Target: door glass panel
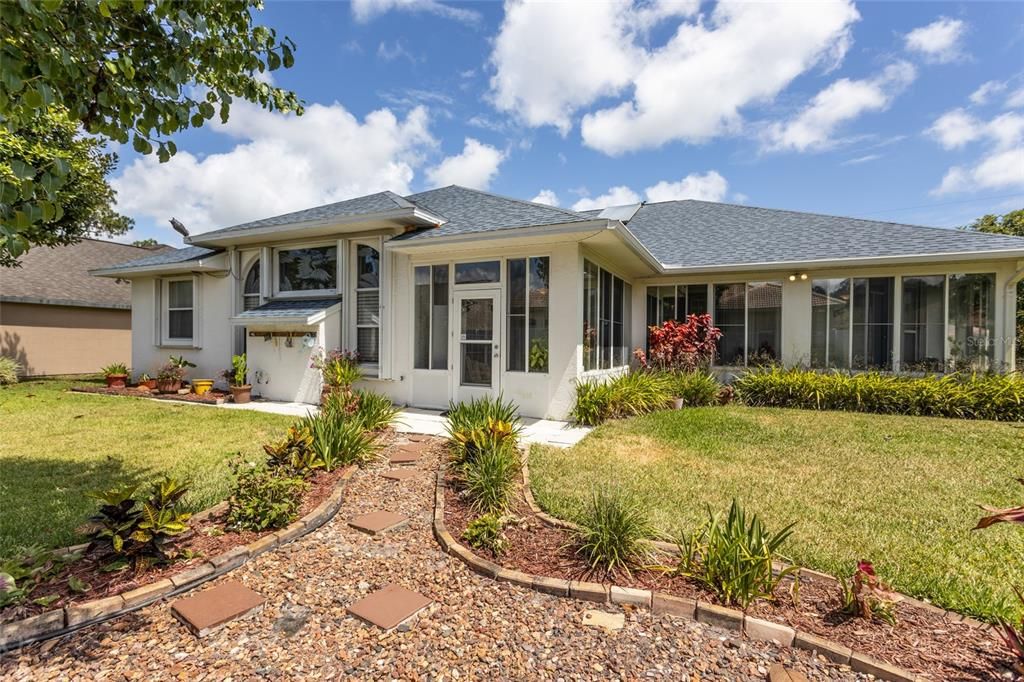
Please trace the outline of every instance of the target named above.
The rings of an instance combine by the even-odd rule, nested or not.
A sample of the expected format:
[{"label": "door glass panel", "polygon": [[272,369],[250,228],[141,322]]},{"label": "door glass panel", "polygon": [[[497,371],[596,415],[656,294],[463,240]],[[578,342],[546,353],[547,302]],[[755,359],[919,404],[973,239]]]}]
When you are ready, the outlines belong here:
[{"label": "door glass panel", "polygon": [[466,341],[490,341],[493,337],[493,300],[489,298],[463,299],[461,307],[461,340]]},{"label": "door glass panel", "polygon": [[489,344],[481,343],[461,343],[461,360],[462,364],[461,375],[461,385],[468,386],[490,387],[492,374],[492,352]]}]

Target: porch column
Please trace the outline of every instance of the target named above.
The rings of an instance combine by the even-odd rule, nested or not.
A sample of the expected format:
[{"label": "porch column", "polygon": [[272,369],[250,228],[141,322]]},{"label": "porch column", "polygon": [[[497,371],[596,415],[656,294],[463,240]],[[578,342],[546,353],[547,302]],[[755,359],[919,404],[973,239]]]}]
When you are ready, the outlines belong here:
[{"label": "porch column", "polygon": [[806,280],[789,281],[788,278],[783,280],[782,289],[782,360],[785,366],[809,365],[811,349],[811,301],[812,281],[810,277]]}]

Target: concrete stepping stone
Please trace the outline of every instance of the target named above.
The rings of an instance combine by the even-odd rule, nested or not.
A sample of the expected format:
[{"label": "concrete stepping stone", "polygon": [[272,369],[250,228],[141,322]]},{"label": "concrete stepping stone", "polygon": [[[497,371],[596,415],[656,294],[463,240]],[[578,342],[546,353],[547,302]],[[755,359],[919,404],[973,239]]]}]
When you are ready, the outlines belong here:
[{"label": "concrete stepping stone", "polygon": [[623,613],[610,613],[602,610],[592,609],[584,612],[582,618],[585,625],[602,628],[609,632],[621,630],[624,626],[625,620]]},{"label": "concrete stepping stone", "polygon": [[419,472],[411,469],[394,469],[381,473],[382,477],[392,480],[401,481],[409,479],[418,476]]},{"label": "concrete stepping stone", "polygon": [[406,434],[405,437],[410,441],[414,443],[420,443],[428,441],[432,437],[425,434]]},{"label": "concrete stepping stone", "polygon": [[348,613],[359,619],[388,631],[408,622],[421,611],[431,604],[432,600],[417,593],[395,584],[390,584],[347,607]]},{"label": "concrete stepping stone", "polygon": [[349,521],[349,525],[356,529],[371,535],[375,535],[379,534],[402,527],[408,524],[409,518],[397,513],[388,511],[379,511],[360,515],[353,518]]},{"label": "concrete stepping stone", "polygon": [[197,637],[203,637],[234,619],[255,611],[262,607],[266,600],[264,596],[250,589],[236,580],[229,580],[219,586],[205,590],[195,595],[177,600],[171,604],[172,614],[180,621]]},{"label": "concrete stepping stone", "polygon": [[808,678],[804,674],[799,671],[787,668],[782,663],[775,663],[770,667],[768,678],[769,682],[808,682]]},{"label": "concrete stepping stone", "polygon": [[412,464],[420,460],[421,455],[419,451],[409,450],[403,448],[394,453],[390,457],[390,464],[395,465]]}]

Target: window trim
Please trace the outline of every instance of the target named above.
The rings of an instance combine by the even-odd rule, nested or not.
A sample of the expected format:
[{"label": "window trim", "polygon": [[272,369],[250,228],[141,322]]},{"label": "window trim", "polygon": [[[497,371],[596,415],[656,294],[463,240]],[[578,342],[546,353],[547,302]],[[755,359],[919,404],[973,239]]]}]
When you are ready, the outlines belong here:
[{"label": "window trim", "polygon": [[[580,259],[579,279],[580,313],[578,329],[581,335],[579,339],[579,372],[581,376],[588,377],[602,376],[628,368],[631,364],[629,348],[632,344],[626,342],[632,340],[632,293],[633,283],[626,278],[619,275],[612,269],[605,266],[601,260],[584,255]],[[621,305],[616,307],[614,299],[609,306],[609,328],[614,338],[614,323],[616,308],[620,309],[623,338],[623,346],[626,350],[621,364],[617,364],[618,360],[615,356],[615,347],[611,347],[611,359],[608,367],[602,367],[602,352],[601,313],[603,301],[603,293],[601,283],[601,272],[606,272],[610,277],[612,294],[614,298],[615,280],[619,280],[623,283]],[[596,359],[597,367],[585,369],[582,335],[586,312],[586,303],[584,281],[586,265],[588,262],[597,269],[597,299],[596,312],[598,316],[595,335],[597,352]]]},{"label": "window trim", "polygon": [[[272,277],[270,284],[270,289],[273,298],[293,298],[332,297],[340,295],[337,283],[343,281],[341,278],[344,271],[342,264],[344,256],[341,244],[336,240],[323,241],[291,243],[274,246],[270,250]],[[336,253],[335,288],[326,289],[295,291],[280,291],[280,278],[279,255],[281,251],[292,251],[304,249],[325,248],[335,247]]]},{"label": "window trim", "polygon": [[[360,360],[359,364],[369,378],[380,378],[383,361],[384,345],[384,316],[385,304],[383,298],[386,274],[384,266],[385,257],[382,240],[378,237],[373,238],[351,239],[348,244],[349,278],[350,304],[348,305],[351,337],[349,347],[358,351],[358,329],[363,328],[377,328],[377,362],[366,362]],[[358,288],[358,254],[359,246],[368,246],[378,253],[378,286],[374,288]],[[358,323],[358,293],[376,291],[378,296],[377,324]]]},{"label": "window trim", "polygon": [[[263,269],[261,259],[258,255],[248,260],[247,265],[244,269],[245,274],[241,279],[240,295],[241,307],[241,312],[252,308],[246,308],[246,300],[254,297],[257,304],[253,307],[258,307],[263,304],[264,300],[263,291]],[[260,268],[259,278],[257,281],[257,291],[253,293],[247,293],[245,289],[248,279],[254,268]]]},{"label": "window trim", "polygon": [[[504,311],[506,330],[504,344],[507,348],[503,371],[518,374],[526,374],[545,375],[550,373],[550,363],[551,289],[551,258],[549,254],[509,257],[504,259],[505,281],[504,288],[506,301],[504,307]],[[546,370],[533,370],[530,366],[530,322],[531,260],[548,259],[548,316],[547,339],[548,362]],[[510,308],[511,304],[511,276],[509,272],[509,262],[520,260],[525,262],[524,296],[525,296],[523,317],[524,359],[523,369],[509,369],[509,362],[511,358],[511,351],[510,334],[512,329]]]},{"label": "window trim", "polygon": [[[159,328],[157,336],[159,347],[176,348],[199,348],[199,283],[199,279],[196,275],[181,276],[160,278],[158,295],[159,303]],[[184,337],[172,337],[168,335],[170,327],[169,314],[172,309],[169,306],[169,290],[172,282],[190,282],[192,286],[192,304],[190,308],[176,308],[172,310],[190,310],[192,314],[192,336],[188,338]]]}]

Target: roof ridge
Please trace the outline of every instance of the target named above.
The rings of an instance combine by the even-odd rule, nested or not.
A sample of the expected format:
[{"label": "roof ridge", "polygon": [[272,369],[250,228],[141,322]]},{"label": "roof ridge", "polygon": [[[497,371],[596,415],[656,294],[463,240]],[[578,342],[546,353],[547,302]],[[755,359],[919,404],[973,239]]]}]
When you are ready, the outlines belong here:
[{"label": "roof ridge", "polygon": [[446,186],[429,189],[409,195],[406,198],[422,194],[453,188],[479,194],[490,197],[553,210],[568,215],[579,218],[586,217],[575,211],[557,206],[535,202],[508,196],[455,184],[451,184]]}]

